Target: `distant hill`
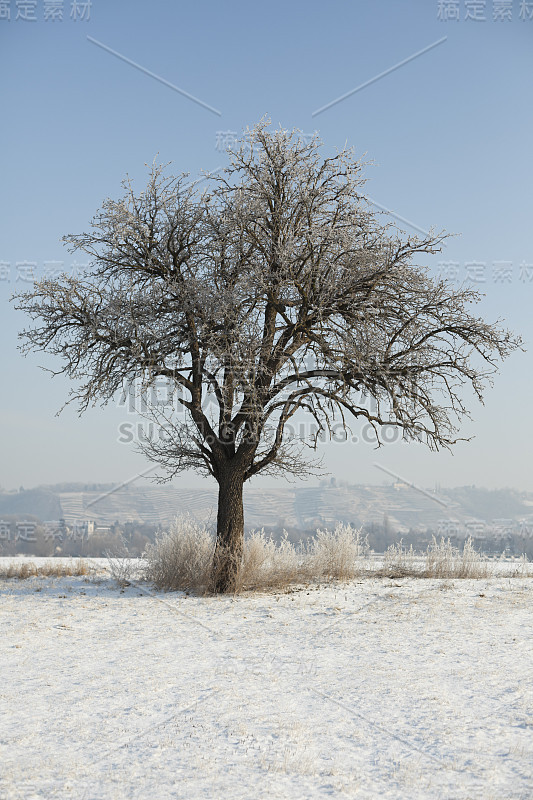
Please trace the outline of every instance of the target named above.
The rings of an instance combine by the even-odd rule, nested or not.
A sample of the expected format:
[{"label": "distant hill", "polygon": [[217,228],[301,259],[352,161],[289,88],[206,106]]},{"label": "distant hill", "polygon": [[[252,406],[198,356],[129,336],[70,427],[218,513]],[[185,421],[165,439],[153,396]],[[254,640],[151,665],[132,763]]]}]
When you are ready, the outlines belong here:
[{"label": "distant hill", "polygon": [[[472,519],[487,521],[500,518],[533,518],[533,495],[508,489],[491,490],[468,486],[441,490],[438,497],[431,491],[419,491],[401,482],[378,486],[326,484],[318,486],[292,485],[277,489],[260,489],[250,485],[244,488],[246,529],[263,527],[309,530],[345,522],[358,526],[385,523],[400,534],[413,528],[436,529],[442,520],[451,519],[459,520]],[[104,524],[133,521],[167,524],[175,517],[188,513],[201,522],[214,522],[216,518],[217,484],[206,482],[205,488],[191,489],[171,485],[137,484],[126,485],[65,483],[18,492],[0,492],[0,514],[31,514],[43,520],[64,518],[68,521],[91,519]]]},{"label": "distant hill", "polygon": [[465,486],[445,490],[444,494],[460,507],[463,513],[487,521],[497,518],[513,518],[527,515],[533,513],[533,497],[525,493],[510,489],[499,489],[493,490],[472,486]]},{"label": "distant hill", "polygon": [[19,516],[27,514],[35,516],[42,520],[47,520],[60,519],[62,512],[60,498],[58,494],[47,489],[39,487],[34,489],[26,490],[22,490],[18,492],[0,492],[0,517],[7,515],[15,515]]}]

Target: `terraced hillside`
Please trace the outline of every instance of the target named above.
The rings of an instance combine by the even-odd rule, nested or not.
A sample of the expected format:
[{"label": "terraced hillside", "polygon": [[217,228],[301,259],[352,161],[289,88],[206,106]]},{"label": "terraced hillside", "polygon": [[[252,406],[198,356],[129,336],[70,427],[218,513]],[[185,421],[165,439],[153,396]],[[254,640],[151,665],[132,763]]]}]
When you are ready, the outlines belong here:
[{"label": "terraced hillside", "polygon": [[[247,528],[276,527],[311,529],[321,526],[331,526],[338,522],[350,522],[357,525],[372,522],[382,523],[385,515],[396,530],[405,531],[414,525],[435,525],[444,517],[443,508],[428,497],[408,487],[396,488],[392,486],[353,486],[349,487],[325,487],[273,489],[263,490],[251,487],[245,488],[245,515]],[[64,517],[67,521],[92,519],[103,524],[114,522],[138,521],[156,523],[167,523],[176,516],[188,513],[201,522],[215,521],[216,515],[217,493],[216,486],[201,489],[191,489],[168,486],[130,486],[102,493],[94,491],[60,492],[59,496]],[[446,513],[454,507],[452,502]]]}]

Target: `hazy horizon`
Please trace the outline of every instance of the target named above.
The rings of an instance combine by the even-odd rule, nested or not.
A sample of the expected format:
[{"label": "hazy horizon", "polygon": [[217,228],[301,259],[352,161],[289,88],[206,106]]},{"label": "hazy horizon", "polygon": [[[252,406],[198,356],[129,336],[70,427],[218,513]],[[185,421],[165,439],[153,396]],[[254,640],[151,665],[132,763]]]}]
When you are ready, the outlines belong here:
[{"label": "hazy horizon", "polygon": [[[146,480],[141,477],[131,476],[126,479],[106,481],[89,480],[77,481],[64,479],[53,482],[45,482],[33,485],[7,486],[0,484],[0,492],[10,493],[45,488],[53,488],[60,485],[69,484],[84,486],[112,486],[116,488],[131,486],[137,488],[165,486],[187,491],[212,489],[217,490],[217,482],[211,478],[204,478],[202,483],[191,484],[178,477],[169,482],[163,484]],[[245,492],[249,487],[256,490],[260,488],[268,489],[329,488],[390,487],[397,483],[402,483],[402,476],[398,474],[397,478],[393,478],[364,482],[349,482],[335,478],[335,483],[329,483],[334,478],[312,478],[307,481],[281,481],[271,478],[268,484],[268,478],[260,480],[260,476],[245,483]],[[533,494],[533,490],[520,489],[515,486],[505,485],[490,487],[474,483],[453,485],[436,482],[432,484],[416,483],[410,481],[406,484],[413,488],[436,493],[468,488],[484,491],[506,491]]]}]

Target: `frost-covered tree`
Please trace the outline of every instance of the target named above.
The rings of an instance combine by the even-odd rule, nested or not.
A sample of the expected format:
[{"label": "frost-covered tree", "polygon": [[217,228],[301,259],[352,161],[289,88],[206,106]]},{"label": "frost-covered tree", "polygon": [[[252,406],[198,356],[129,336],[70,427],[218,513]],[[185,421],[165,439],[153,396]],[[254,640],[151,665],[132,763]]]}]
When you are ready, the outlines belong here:
[{"label": "frost-covered tree", "polygon": [[[70,399],[79,401],[81,412],[97,401],[107,402],[129,382],[147,388],[163,378],[175,389],[178,407],[166,422],[165,435],[142,443],[146,455],[162,466],[166,478],[192,468],[218,481],[217,543],[213,568],[214,589],[231,591],[240,566],[244,537],[243,485],[259,473],[306,474],[313,466],[304,458],[305,444],[316,448],[317,433],[354,419],[372,424],[379,446],[381,426],[397,425],[406,440],[424,441],[431,449],[450,448],[466,411],[461,390],[468,384],[479,399],[498,362],[521,344],[510,332],[470,314],[466,307],[480,299],[475,291],[432,278],[416,259],[440,251],[444,234],[407,238],[373,212],[362,194],[362,166],[348,149],[322,160],[318,140],[306,144],[297,132],[271,131],[265,119],[245,134],[224,172],[203,184],[187,184],[187,176],[166,177],[162,167],[153,166],[146,190],[137,196],[127,180],[120,201],[107,200],[92,222],[91,232],[64,237],[72,251],[84,251],[93,261],[83,276],[43,280],[18,297],[19,305],[39,324],[21,332],[23,351],[43,350],[63,358],[62,372],[78,384]],[[295,414],[307,413],[315,426],[315,439],[301,443],[288,429]],[[156,416],[162,411],[156,404],[147,410]]]}]

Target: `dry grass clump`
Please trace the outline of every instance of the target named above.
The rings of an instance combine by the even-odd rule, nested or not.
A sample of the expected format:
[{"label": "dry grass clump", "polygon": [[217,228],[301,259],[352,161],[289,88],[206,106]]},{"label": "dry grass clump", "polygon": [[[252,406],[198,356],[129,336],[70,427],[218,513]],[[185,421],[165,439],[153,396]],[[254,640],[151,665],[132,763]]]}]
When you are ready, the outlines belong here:
[{"label": "dry grass clump", "polygon": [[26,561],[19,563],[13,562],[4,567],[0,566],[0,578],[9,578],[26,579],[32,577],[55,577],[78,576],[88,575],[92,570],[90,565],[83,559],[79,559],[69,562],[61,562],[47,561],[44,565],[37,566],[34,562]]},{"label": "dry grass clump", "polygon": [[167,533],[158,534],[154,543],[148,545],[143,556],[147,564],[144,577],[154,583],[156,587],[167,591],[180,590],[199,592],[206,592],[210,586],[211,572],[215,541],[214,536],[204,527],[189,517],[175,519]]},{"label": "dry grass clump", "polygon": [[124,588],[130,585],[137,577],[142,568],[140,568],[140,559],[130,555],[126,542],[123,537],[120,537],[119,542],[112,550],[107,550],[105,553],[107,559],[109,571],[119,587]]},{"label": "dry grass clump", "polygon": [[412,544],[408,550],[401,541],[389,546],[384,556],[383,567],[376,572],[377,576],[382,577],[399,578],[413,576],[422,577],[421,558],[414,552]]},{"label": "dry grass clump", "polygon": [[512,578],[521,577],[525,578],[528,577],[533,577],[533,569],[532,564],[528,561],[527,556],[524,554],[515,560],[515,568],[511,571],[507,573],[507,577],[514,577]]},{"label": "dry grass clump", "polygon": [[294,583],[303,582],[306,578],[305,572],[302,566],[302,547],[296,547],[288,540],[287,535],[278,543],[262,531],[254,531],[246,541],[244,546],[243,561],[238,577],[236,591],[255,589],[279,589]]},{"label": "dry grass clump", "polygon": [[367,538],[362,536],[360,531],[348,525],[338,524],[334,531],[327,530],[318,530],[317,535],[304,546],[301,542],[296,546],[288,540],[286,532],[280,543],[276,542],[262,531],[255,532],[245,541],[243,563],[239,577],[238,586],[239,590],[248,589],[282,588],[297,583],[306,583],[323,579],[336,579],[345,580],[353,577],[361,571],[360,559],[369,551]]},{"label": "dry grass clump", "polygon": [[465,541],[463,551],[451,545],[450,541],[443,538],[438,543],[434,536],[432,542],[427,549],[424,577],[437,578],[486,578],[492,573],[489,564],[474,548],[471,537]]},{"label": "dry grass clump", "polygon": [[425,554],[419,554],[414,551],[412,546],[408,549],[403,546],[401,542],[390,546],[385,554],[383,567],[377,574],[391,577],[452,578],[462,579],[469,578],[485,578],[490,576],[492,572],[490,564],[483,556],[474,549],[471,537],[466,541],[462,550],[452,545],[449,539],[442,538],[439,542],[434,536],[431,543],[428,547]]},{"label": "dry grass clump", "polygon": [[318,529],[316,538],[309,542],[305,556],[304,564],[310,578],[321,578],[346,580],[352,578],[361,573],[363,566],[363,560],[370,552],[367,536],[363,536],[360,530],[355,529],[350,525],[338,524],[334,531]]}]

